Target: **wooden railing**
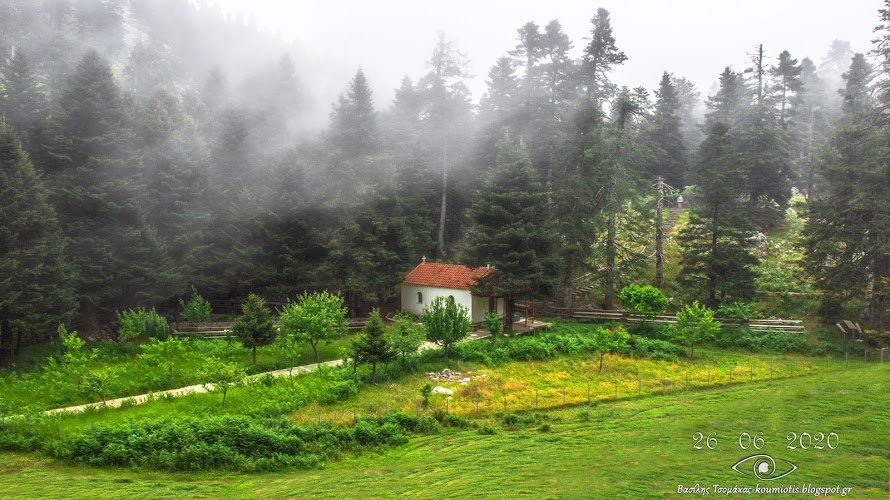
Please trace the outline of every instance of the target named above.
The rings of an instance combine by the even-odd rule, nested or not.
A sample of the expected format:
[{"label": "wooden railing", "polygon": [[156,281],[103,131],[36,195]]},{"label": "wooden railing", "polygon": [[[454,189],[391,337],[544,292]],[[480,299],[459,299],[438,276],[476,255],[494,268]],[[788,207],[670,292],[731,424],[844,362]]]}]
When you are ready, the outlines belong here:
[{"label": "wooden railing", "polygon": [[[549,306],[537,308],[539,315],[556,316],[582,320],[628,322],[640,322],[647,321],[657,324],[676,324],[677,318],[673,315],[662,315],[656,316],[650,320],[644,320],[642,317],[630,314],[626,311],[620,310],[590,309],[579,309]],[[754,319],[747,321],[742,320],[716,317],[715,319],[725,326],[745,326],[755,331],[780,331],[803,332],[804,328],[802,320],[794,319]],[[516,304],[519,309],[526,307],[530,310],[531,306],[524,304]]]},{"label": "wooden railing", "polygon": [[[171,325],[172,334],[175,336],[199,336],[206,339],[222,339],[232,337],[232,329],[235,322],[179,322]],[[348,330],[358,330],[364,328],[367,322],[366,318],[358,318],[348,320]],[[277,318],[274,322],[276,329],[279,324]]]}]

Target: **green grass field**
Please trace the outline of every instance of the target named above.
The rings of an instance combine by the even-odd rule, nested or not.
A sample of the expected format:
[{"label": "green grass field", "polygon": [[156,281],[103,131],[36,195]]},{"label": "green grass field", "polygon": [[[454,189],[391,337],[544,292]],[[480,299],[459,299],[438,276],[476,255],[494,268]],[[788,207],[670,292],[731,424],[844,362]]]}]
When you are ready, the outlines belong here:
[{"label": "green grass field", "polygon": [[[330,462],[323,470],[299,470],[261,474],[215,473],[188,474],[72,466],[33,454],[0,453],[0,498],[389,498],[399,496],[420,498],[680,498],[678,486],[754,486],[759,481],[731,469],[739,460],[757,452],[740,449],[739,436],[745,432],[753,436],[762,431],[762,452],[794,464],[799,468],[783,479],[759,484],[765,486],[850,487],[848,498],[886,498],[890,460],[890,435],[885,431],[890,418],[886,395],[890,380],[890,365],[875,364],[799,377],[648,396],[540,413],[537,422],[505,427],[495,415],[477,421],[495,427],[496,435],[482,435],[474,429],[446,429],[437,434],[412,437],[407,445]],[[837,433],[835,449],[788,449],[787,433]],[[693,434],[716,437],[716,450],[694,449]],[[813,493],[786,497],[815,497]]]},{"label": "green grass field", "polygon": [[[139,361],[139,344],[135,342],[121,344],[109,341],[89,345],[88,349],[95,349],[98,355],[89,365],[90,371],[107,370],[114,374],[114,382],[109,384],[108,398],[128,397],[149,392],[176,388],[204,382],[201,373],[206,358],[213,356],[240,366],[250,374],[289,367],[287,361],[275,345],[263,346],[257,349],[257,365],[251,364],[251,352],[236,341],[195,339],[188,342],[185,353],[175,359],[176,377],[164,378],[165,369],[151,366]],[[49,356],[59,356],[61,351],[58,343],[49,343],[29,347],[13,367],[0,369],[0,413],[6,413],[18,411],[25,407],[35,410],[46,410],[64,406],[101,401],[97,396],[75,393],[67,397],[53,397],[53,387],[59,383],[55,380],[42,380],[40,376],[42,367]],[[347,347],[352,339],[352,335],[334,342],[318,345],[320,361],[339,359],[341,349]],[[302,348],[296,365],[316,363],[314,354],[308,344]]]}]

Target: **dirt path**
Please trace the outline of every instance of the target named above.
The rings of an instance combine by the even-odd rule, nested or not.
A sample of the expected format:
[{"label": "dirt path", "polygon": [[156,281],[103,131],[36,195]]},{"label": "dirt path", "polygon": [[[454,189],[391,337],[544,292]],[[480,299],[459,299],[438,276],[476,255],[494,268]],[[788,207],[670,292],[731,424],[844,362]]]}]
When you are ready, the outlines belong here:
[{"label": "dirt path", "polygon": [[[43,412],[50,415],[61,413],[79,413],[91,408],[109,407],[114,408],[120,407],[126,400],[135,405],[142,404],[148,401],[150,396],[155,399],[165,397],[177,397],[208,392],[213,389],[213,384],[199,384],[185,387],[146,394],[107,400],[104,404],[101,402],[78,405],[50,410]],[[340,359],[321,363],[297,366],[290,369],[283,369],[265,372],[249,376],[246,380],[254,379],[267,375],[277,377],[309,372],[321,366],[336,366],[342,362]]]}]

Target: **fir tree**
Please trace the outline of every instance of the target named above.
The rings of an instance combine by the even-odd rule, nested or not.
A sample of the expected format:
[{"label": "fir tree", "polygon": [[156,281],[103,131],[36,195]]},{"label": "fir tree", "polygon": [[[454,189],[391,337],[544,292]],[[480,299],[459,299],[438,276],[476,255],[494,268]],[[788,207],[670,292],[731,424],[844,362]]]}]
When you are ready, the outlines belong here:
[{"label": "fir tree", "polygon": [[683,139],[685,150],[687,154],[696,150],[704,138],[704,134],[702,130],[701,116],[699,108],[702,104],[701,99],[701,94],[696,88],[694,84],[685,78],[680,77],[673,80],[674,87],[677,91],[677,95],[679,104],[679,113],[681,132]]},{"label": "fir tree", "polygon": [[726,300],[746,300],[753,297],[755,276],[753,268],[757,261],[750,249],[753,228],[743,203],[745,172],[741,157],[733,144],[728,128],[723,123],[716,123],[698,151],[698,158],[691,173],[691,181],[696,185],[698,195],[692,207],[689,224],[679,235],[682,252],[682,268],[679,280],[690,296],[706,298],[708,306],[714,307]]},{"label": "fir tree", "polygon": [[772,79],[772,84],[770,88],[775,103],[777,119],[780,126],[784,129],[788,128],[787,120],[789,115],[789,110],[793,112],[793,108],[789,108],[796,94],[803,90],[803,86],[801,78],[802,66],[798,64],[798,60],[791,57],[789,51],[785,50],[780,53],[777,65],[771,67],[768,72]]},{"label": "fir tree", "polygon": [[368,155],[374,154],[379,148],[379,140],[377,118],[377,114],[374,108],[372,92],[363,70],[359,67],[350,83],[346,93],[341,95],[331,114],[331,140],[334,146],[340,150],[347,159],[355,160]]},{"label": "fir tree", "polygon": [[[469,91],[464,81],[469,75],[467,71],[467,56],[458,50],[454,42],[447,40],[444,33],[440,33],[428,64],[430,71],[418,83],[423,105],[421,109],[423,136],[423,140],[430,166],[441,165],[442,178],[438,216],[437,252],[440,256],[446,253],[446,226],[449,220],[448,196],[450,191],[449,172],[461,158],[461,141],[469,132],[470,114]],[[433,171],[439,170],[433,166]]]},{"label": "fir tree", "polygon": [[238,337],[244,347],[252,350],[252,363],[256,365],[256,347],[272,344],[276,337],[276,330],[273,324],[271,313],[267,307],[264,299],[254,294],[249,294],[245,303],[242,308],[242,315],[236,320],[231,332]]},{"label": "fir tree", "polygon": [[810,197],[816,186],[816,180],[814,171],[819,152],[827,139],[829,134],[829,128],[828,117],[825,109],[827,93],[824,81],[817,75],[814,63],[809,58],[804,58],[801,62],[801,76],[802,92],[798,92],[792,99],[791,104],[795,111],[794,115],[795,119],[791,121],[788,130],[797,187],[806,197]]},{"label": "fir tree", "polygon": [[752,107],[737,133],[737,141],[746,169],[746,182],[748,189],[749,209],[756,224],[763,229],[769,228],[782,218],[791,196],[791,160],[787,132],[776,123],[771,110],[766,103]]},{"label": "fir tree", "polygon": [[846,118],[851,119],[855,117],[863,117],[867,106],[870,101],[870,83],[874,75],[874,69],[872,65],[867,62],[863,54],[857,53],[852,59],[850,67],[842,76],[845,83],[845,88],[837,92],[843,97],[842,106],[842,110]]},{"label": "fir tree", "polygon": [[720,122],[732,129],[736,128],[742,121],[749,102],[746,92],[742,75],[726,67],[719,77],[719,88],[717,94],[706,99],[706,106],[709,111],[706,114],[706,126],[710,129],[715,123]]},{"label": "fir tree", "polygon": [[170,271],[172,264],[164,255],[155,229],[146,223],[142,181],[136,169],[131,147],[133,143],[128,111],[107,63],[95,52],[89,52],[83,58],[74,72],[54,114],[50,129],[53,138],[49,151],[52,160],[47,169],[54,204],[59,212],[61,225],[70,241],[69,253],[79,273],[78,287],[81,309],[91,329],[97,326],[98,314],[176,295],[170,287]]},{"label": "fir tree", "polygon": [[506,330],[511,329],[516,300],[520,298],[545,298],[553,294],[558,271],[548,217],[545,194],[532,167],[524,144],[515,145],[506,134],[499,143],[497,165],[483,186],[470,212],[472,223],[465,253],[468,264],[479,266],[490,264],[495,267],[488,275],[480,280],[477,287],[479,295],[495,295],[505,297]]},{"label": "fir tree", "polygon": [[664,72],[656,94],[656,100],[647,137],[656,155],[656,171],[649,174],[663,175],[668,183],[677,186],[684,185],[684,175],[686,168],[686,150],[682,134],[681,109],[678,92],[669,73]]},{"label": "fir tree", "polygon": [[627,60],[627,56],[617,48],[615,39],[612,33],[612,28],[608,10],[599,8],[591,21],[593,26],[591,32],[591,39],[584,51],[582,68],[584,84],[587,98],[598,104],[602,103],[612,95],[615,87],[607,76],[614,66],[623,64]]},{"label": "fir tree", "polygon": [[66,241],[59,227],[55,211],[47,200],[47,190],[28,158],[12,128],[0,121],[0,351],[7,355],[18,354],[21,344],[32,341],[38,334],[52,331],[54,326],[71,318],[76,306],[74,291],[75,270],[65,255]]},{"label": "fir tree", "polygon": [[387,363],[395,358],[396,354],[389,344],[385,335],[385,328],[378,309],[372,309],[362,333],[357,340],[353,342],[354,362],[357,364],[372,364],[372,370],[371,382],[376,384],[376,369],[378,363]]},{"label": "fir tree", "polygon": [[0,73],[0,88],[6,89],[0,96],[0,116],[4,117],[7,123],[16,130],[26,150],[32,152],[37,151],[43,122],[48,115],[47,101],[40,82],[23,50],[19,49]]},{"label": "fir tree", "polygon": [[558,20],[554,19],[546,25],[542,41],[543,61],[541,65],[541,78],[545,96],[550,109],[549,116],[556,118],[565,118],[568,111],[569,103],[576,98],[575,93],[576,87],[575,74],[577,70],[570,54],[573,45],[567,34],[563,32],[562,27]]},{"label": "fir tree", "polygon": [[520,92],[517,78],[515,72],[515,66],[513,60],[507,57],[501,57],[489,70],[487,83],[487,92],[480,100],[480,114],[483,121],[501,126],[507,122],[510,116],[515,110],[516,102]]},{"label": "fir tree", "polygon": [[510,53],[518,65],[524,67],[524,75],[521,86],[523,112],[527,116],[533,112],[533,108],[537,106],[539,69],[537,65],[543,55],[543,37],[537,24],[529,21],[517,30],[517,45]]}]

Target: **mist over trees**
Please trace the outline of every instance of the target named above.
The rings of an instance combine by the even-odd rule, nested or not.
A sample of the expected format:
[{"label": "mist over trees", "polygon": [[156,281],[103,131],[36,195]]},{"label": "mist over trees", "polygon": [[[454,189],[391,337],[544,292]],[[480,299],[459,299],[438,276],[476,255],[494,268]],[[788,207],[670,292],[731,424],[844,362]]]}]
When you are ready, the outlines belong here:
[{"label": "mist over trees", "polygon": [[797,54],[753,40],[748,68],[713,68],[718,90],[708,96],[683,76],[683,67],[664,68],[660,80],[623,86],[613,81],[614,70],[628,60],[606,9],[594,10],[585,39],[571,40],[558,20],[518,25],[511,49],[492,63],[476,106],[468,89],[467,54],[444,32],[436,36],[423,74],[407,74],[391,95],[377,95],[360,66],[330,106],[330,123],[321,134],[309,134],[307,73],[283,41],[215,8],[183,0],[62,0],[23,2],[0,0],[0,349],[9,352],[74,317],[88,330],[101,330],[119,310],[140,307],[169,311],[194,287],[211,300],[240,299],[254,292],[268,299],[324,290],[339,291],[351,313],[360,315],[395,297],[395,285],[423,258],[496,267],[487,286],[510,298],[555,299],[569,306],[580,283],[594,286],[601,306],[613,307],[616,293],[648,267],[656,231],[654,182],[658,175],[677,190],[688,188],[691,221],[679,236],[683,267],[676,282],[664,285],[713,306],[754,296],[755,264],[751,236],[781,224],[796,189],[806,200],[806,270],[824,292],[826,318],[850,300],[865,297],[872,324],[885,325],[890,274],[890,174],[886,151],[890,94],[890,0],[883,1],[873,52],[855,55],[847,42],[834,40],[825,54]]}]

